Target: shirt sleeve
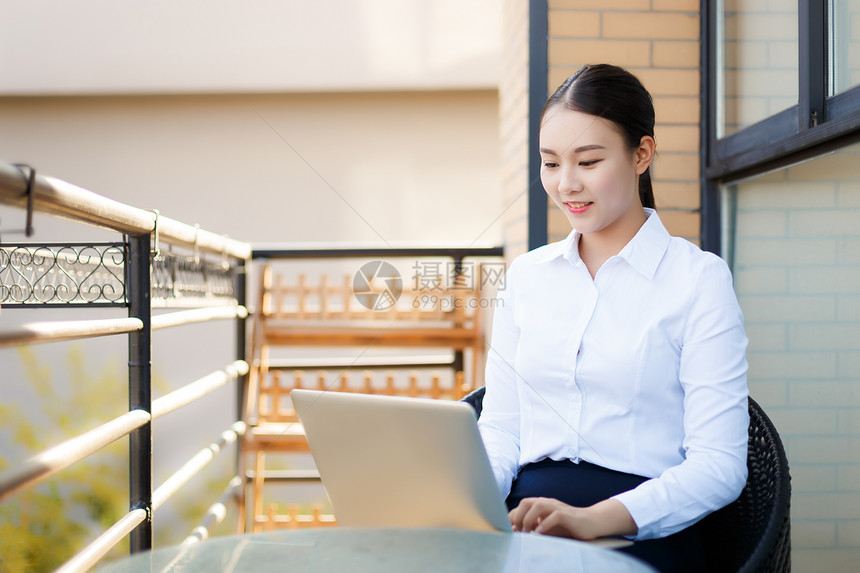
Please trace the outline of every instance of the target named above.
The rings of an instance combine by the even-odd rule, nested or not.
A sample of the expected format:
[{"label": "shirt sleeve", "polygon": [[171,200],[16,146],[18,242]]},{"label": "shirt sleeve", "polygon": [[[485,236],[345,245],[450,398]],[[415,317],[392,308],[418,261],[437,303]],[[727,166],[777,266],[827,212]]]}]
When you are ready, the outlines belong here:
[{"label": "shirt sleeve", "polygon": [[704,266],[693,287],[681,350],[679,376],[684,395],[684,461],[634,489],[613,497],[625,505],[638,527],[637,540],[663,537],[681,530],[736,499],[744,487],[747,477],[746,461],[749,423],[746,355],[747,339],[743,327],[743,317],[732,287],[731,275],[725,262],[712,255]]},{"label": "shirt sleeve", "polygon": [[512,264],[505,276],[505,281],[498,291],[493,315],[492,334],[487,353],[485,380],[486,391],[478,424],[479,429],[498,486],[504,498],[509,494],[513,480],[518,470],[520,454],[520,411],[517,384],[517,377],[514,365],[519,333],[514,317]]}]

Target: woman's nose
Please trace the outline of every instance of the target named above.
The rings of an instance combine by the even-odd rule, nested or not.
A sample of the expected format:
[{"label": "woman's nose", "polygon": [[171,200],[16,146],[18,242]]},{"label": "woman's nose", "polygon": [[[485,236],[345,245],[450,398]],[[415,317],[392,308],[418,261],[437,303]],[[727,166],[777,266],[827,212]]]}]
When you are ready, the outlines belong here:
[{"label": "woman's nose", "polygon": [[573,169],[563,169],[561,175],[559,183],[559,193],[576,193],[583,190],[582,182]]}]

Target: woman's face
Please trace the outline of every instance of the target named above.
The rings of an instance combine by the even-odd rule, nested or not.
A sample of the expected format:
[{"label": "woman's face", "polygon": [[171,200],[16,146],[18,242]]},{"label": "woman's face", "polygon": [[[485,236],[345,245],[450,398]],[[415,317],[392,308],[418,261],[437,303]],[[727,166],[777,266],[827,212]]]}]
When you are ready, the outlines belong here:
[{"label": "woman's face", "polygon": [[644,214],[638,192],[638,177],[649,165],[653,156],[653,139],[644,137],[639,149],[632,151],[612,123],[596,116],[557,106],[546,111],[540,132],[541,179],[546,192],[565,214],[572,226],[583,235],[596,234],[626,236],[625,242],[634,235],[644,221]]}]

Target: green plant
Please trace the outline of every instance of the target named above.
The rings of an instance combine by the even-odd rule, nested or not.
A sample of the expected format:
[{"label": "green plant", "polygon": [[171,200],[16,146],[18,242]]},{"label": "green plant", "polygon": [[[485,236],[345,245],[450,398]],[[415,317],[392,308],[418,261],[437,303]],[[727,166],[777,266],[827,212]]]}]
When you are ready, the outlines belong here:
[{"label": "green plant", "polygon": [[[20,492],[0,505],[0,571],[49,571],[55,569],[84,546],[94,535],[119,519],[126,512],[128,474],[124,444],[120,441],[93,456],[58,473],[44,482]],[[19,352],[27,380],[38,398],[38,411],[26,412],[20,407],[0,404],[0,428],[9,433],[18,453],[31,455],[120,414],[126,401],[127,390],[117,364],[107,363],[97,372],[87,371],[81,350],[73,347],[67,357],[69,385],[66,392],[55,392],[51,368],[39,360],[32,348],[21,348]],[[117,555],[127,551],[127,543],[113,548]],[[0,455],[0,468],[6,468],[10,462]]]},{"label": "green plant", "polygon": [[[0,503],[0,573],[27,571],[53,571],[128,512],[128,439],[121,439],[105,449]],[[11,439],[14,459],[23,459],[114,418],[127,410],[127,377],[119,361],[107,362],[98,369],[88,368],[80,347],[72,347],[66,357],[65,374],[69,383],[61,384],[50,367],[30,348],[18,349],[26,380],[36,394],[38,405],[26,412],[19,406],[0,404],[0,437]],[[155,513],[155,547],[179,543],[202,518],[210,504],[217,499],[230,477],[231,468],[224,468],[224,476],[199,476],[167,503],[173,508],[173,518],[159,519],[163,512]],[[128,555],[127,538],[111,550],[105,561]],[[164,393],[169,385],[153,372],[153,388]],[[212,533],[230,533],[233,527],[223,524]],[[0,455],[0,471],[11,463]]]}]

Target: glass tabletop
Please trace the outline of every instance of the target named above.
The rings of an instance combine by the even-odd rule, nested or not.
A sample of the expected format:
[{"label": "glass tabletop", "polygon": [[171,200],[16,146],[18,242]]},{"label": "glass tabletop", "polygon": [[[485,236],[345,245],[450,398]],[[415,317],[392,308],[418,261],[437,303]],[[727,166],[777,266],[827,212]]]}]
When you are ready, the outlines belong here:
[{"label": "glass tabletop", "polygon": [[169,547],[135,555],[106,565],[97,570],[101,573],[163,572],[232,572],[277,570],[317,573],[361,573],[366,572],[383,573],[461,571],[484,573],[539,571],[571,573],[581,571],[621,572],[654,571],[648,565],[628,555],[592,544],[534,534],[482,532],[456,529],[424,528],[405,529],[336,527],[298,530],[283,530],[235,536],[218,537],[185,546]]}]

